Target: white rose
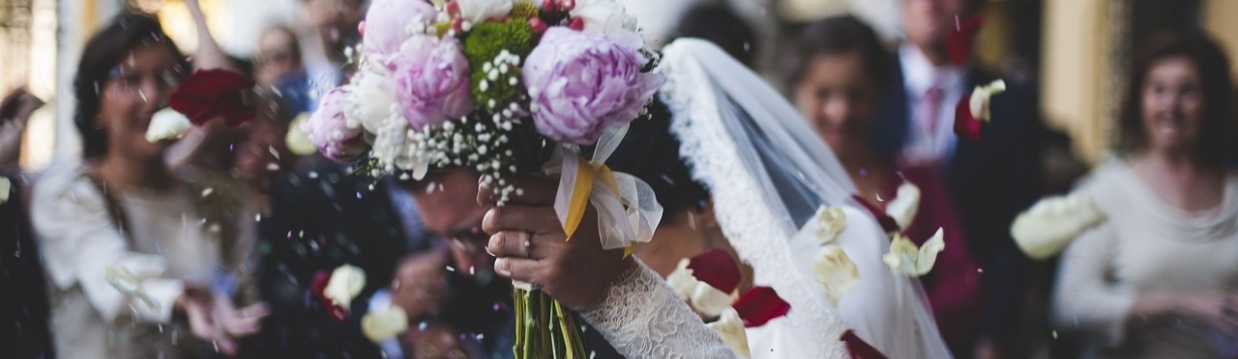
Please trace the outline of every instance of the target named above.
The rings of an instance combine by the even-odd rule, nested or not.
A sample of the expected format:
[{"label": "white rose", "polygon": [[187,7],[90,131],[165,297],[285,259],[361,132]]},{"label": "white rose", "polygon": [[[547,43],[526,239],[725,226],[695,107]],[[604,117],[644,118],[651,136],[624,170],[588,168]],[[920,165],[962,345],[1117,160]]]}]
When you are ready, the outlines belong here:
[{"label": "white rose", "polygon": [[841,247],[837,245],[827,245],[820,250],[813,265],[813,276],[825,289],[828,298],[833,306],[837,306],[840,298],[853,289],[859,283],[860,275],[858,268]]},{"label": "white rose", "polygon": [[1031,208],[1018,216],[1012,225],[1011,233],[1019,248],[1031,258],[1041,260],[1048,258],[1058,253],[1076,237],[1079,233],[1104,221],[1104,215],[1098,211],[1088,197],[1080,192],[1065,196],[1047,198],[1040,201]]},{"label": "white rose", "polygon": [[728,308],[721,313],[718,320],[707,324],[707,326],[717,332],[730,349],[746,358],[751,358],[745,327],[742,320],[733,308]]},{"label": "white rose", "polygon": [[568,14],[573,18],[581,18],[584,23],[584,30],[599,33],[609,33],[616,30],[623,29],[635,32],[637,27],[636,18],[628,14],[623,6],[615,0],[577,0],[575,6]]},{"label": "white rose", "polygon": [[385,120],[398,112],[392,110],[397,103],[395,77],[386,74],[376,66],[366,65],[364,70],[359,72],[353,79],[350,85],[353,89],[348,94],[347,100],[348,104],[345,108],[345,113],[348,120],[358,122],[369,134],[376,134],[382,126]]},{"label": "white rose", "polygon": [[171,108],[166,108],[153,114],[145,134],[146,141],[153,143],[165,140],[172,140],[181,138],[192,128],[192,124],[187,117]]},{"label": "white rose", "polygon": [[498,19],[508,15],[511,11],[513,7],[513,0],[456,0],[456,3],[459,8],[461,17],[467,21],[472,25],[476,25],[489,19]]},{"label": "white rose", "polygon": [[342,265],[334,270],[328,282],[323,294],[336,305],[345,308],[349,308],[351,301],[364,289],[366,277],[364,271],[357,267],[349,265]]},{"label": "white rose", "polygon": [[929,272],[935,263],[937,255],[945,248],[943,230],[939,228],[937,232],[919,248],[906,237],[901,234],[897,234],[891,244],[890,251],[883,256],[883,261],[895,275],[916,277],[921,276]]},{"label": "white rose", "polygon": [[972,114],[978,119],[984,121],[989,121],[991,116],[990,111],[990,101],[992,96],[1004,92],[1006,89],[1005,81],[998,79],[987,85],[977,86],[972,92],[969,103],[969,108]]},{"label": "white rose", "polygon": [[408,329],[408,320],[406,312],[402,308],[393,305],[386,309],[381,311],[373,311],[366,314],[361,321],[361,328],[364,335],[370,340],[375,343],[379,343],[394,337]]},{"label": "white rose", "polygon": [[921,198],[921,193],[919,188],[910,182],[905,181],[897,189],[896,197],[890,201],[886,208],[886,214],[893,218],[900,228],[908,228],[917,213]]}]

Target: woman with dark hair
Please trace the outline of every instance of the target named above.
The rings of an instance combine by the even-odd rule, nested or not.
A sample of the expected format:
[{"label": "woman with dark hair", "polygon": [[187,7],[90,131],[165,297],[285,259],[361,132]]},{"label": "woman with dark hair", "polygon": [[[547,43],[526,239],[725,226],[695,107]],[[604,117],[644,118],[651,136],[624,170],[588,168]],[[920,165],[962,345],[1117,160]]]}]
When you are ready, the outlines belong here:
[{"label": "woman with dark hair", "polygon": [[838,157],[856,186],[861,197],[873,206],[884,209],[897,194],[900,185],[907,181],[920,189],[921,197],[916,216],[903,232],[919,245],[939,228],[943,229],[946,246],[933,270],[921,278],[942,335],[957,356],[970,352],[979,325],[980,279],[976,264],[970,253],[948,192],[937,170],[929,165],[910,166],[896,163],[894,153],[884,153],[875,146],[873,124],[880,99],[894,89],[883,86],[890,83],[892,58],[882,46],[873,30],[853,16],[827,18],[806,26],[797,42],[795,55],[789,57],[786,78],[799,111]]},{"label": "woman with dark hair", "polygon": [[218,220],[205,208],[212,189],[199,188],[173,175],[164,160],[168,142],[148,142],[144,135],[154,113],[166,106],[165,99],[188,70],[187,63],[153,16],[124,12],[86,43],[74,85],[77,103],[75,123],[83,141],[83,165],[50,170],[34,187],[32,221],[39,236],[52,291],[52,325],[58,354],[66,358],[89,358],[194,357],[217,350],[229,355],[237,350],[232,338],[255,333],[266,310],[261,306],[237,310],[224,294],[232,289],[247,248],[239,245],[234,223]]},{"label": "woman with dark hair", "polygon": [[1118,125],[1118,157],[1101,165],[1077,190],[1104,218],[1103,222],[1078,234],[1062,257],[1059,283],[1055,294],[1056,316],[1060,327],[1080,330],[1090,335],[1087,348],[1090,358],[1235,358],[1238,339],[1238,226],[1238,174],[1222,166],[1234,140],[1230,63],[1222,49],[1205,35],[1195,30],[1162,34],[1153,38],[1134,64]]}]

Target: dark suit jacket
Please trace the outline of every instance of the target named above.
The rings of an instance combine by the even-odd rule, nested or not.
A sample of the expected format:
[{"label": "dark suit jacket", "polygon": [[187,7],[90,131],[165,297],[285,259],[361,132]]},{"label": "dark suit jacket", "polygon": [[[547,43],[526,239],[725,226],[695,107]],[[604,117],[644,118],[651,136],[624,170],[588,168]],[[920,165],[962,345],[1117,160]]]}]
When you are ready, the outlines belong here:
[{"label": "dark suit jacket", "polygon": [[[984,270],[982,278],[985,289],[986,315],[983,334],[1001,339],[1007,335],[1005,329],[1013,326],[1018,313],[1024,270],[1029,260],[1017,249],[1008,230],[1016,215],[1032,205],[1042,193],[1043,166],[1040,157],[1043,129],[1039,121],[1034,89],[1026,85],[1007,81],[1007,91],[992,98],[991,107],[992,121],[984,126],[981,144],[959,138],[954,154],[945,165],[945,180],[957,209],[973,254]],[[875,124],[874,141],[883,153],[897,154],[906,142],[911,119],[909,103],[900,62],[895,60],[895,75],[887,105],[882,107]],[[998,77],[972,66],[967,73],[967,94],[976,86],[990,82]]]}]

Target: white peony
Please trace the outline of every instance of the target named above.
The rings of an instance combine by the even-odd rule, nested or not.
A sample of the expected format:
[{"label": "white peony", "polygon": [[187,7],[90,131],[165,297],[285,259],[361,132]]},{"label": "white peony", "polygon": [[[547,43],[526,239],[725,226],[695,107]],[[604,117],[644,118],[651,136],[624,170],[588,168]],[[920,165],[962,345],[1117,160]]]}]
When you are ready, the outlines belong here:
[{"label": "white peony", "polygon": [[899,227],[905,229],[909,227],[917,213],[921,198],[921,193],[919,187],[909,182],[905,181],[897,189],[896,197],[890,201],[886,208],[886,213],[895,220]]},{"label": "white peony", "polygon": [[943,230],[939,228],[935,234],[920,247],[918,247],[906,237],[901,234],[897,234],[891,244],[889,252],[883,256],[883,261],[895,275],[918,277],[928,273],[934,265],[937,255],[945,248]]},{"label": "white peony", "polygon": [[334,270],[328,282],[323,294],[336,305],[345,308],[349,308],[351,301],[364,289],[366,277],[364,271],[357,267],[350,265],[342,265]]},{"label": "white peony", "polygon": [[860,280],[860,273],[857,266],[839,245],[827,245],[820,250],[814,262],[813,269],[814,279],[823,286],[832,306],[837,306],[840,298],[858,285]]},{"label": "white peony", "polygon": [[171,108],[166,108],[153,114],[145,134],[146,141],[153,143],[165,140],[172,140],[181,138],[192,128],[192,124],[187,117]]},{"label": "white peony", "polygon": [[1018,216],[1012,225],[1011,233],[1020,249],[1031,258],[1041,260],[1051,257],[1059,252],[1083,231],[1103,222],[1104,218],[1087,196],[1081,193],[1075,193],[1066,196],[1046,198],[1040,201],[1031,208]]},{"label": "white peony", "polygon": [[460,16],[468,22],[473,25],[481,23],[489,19],[498,19],[508,15],[511,11],[513,7],[513,0],[456,0],[456,3],[459,8]]},{"label": "white peony", "polygon": [[386,73],[375,65],[366,65],[351,81],[352,90],[347,96],[348,105],[344,107],[347,121],[359,123],[365,131],[371,134],[376,134],[382,126],[384,121],[398,112],[393,110],[397,103],[397,97],[396,84],[393,76]]},{"label": "white peony", "polygon": [[998,79],[987,85],[977,86],[972,92],[969,103],[969,108],[972,114],[978,119],[984,121],[989,121],[991,116],[990,111],[990,101],[992,96],[1004,92],[1006,89],[1005,81]]},{"label": "white peony", "polygon": [[708,327],[718,333],[730,349],[745,358],[751,357],[744,324],[737,311],[732,308],[728,308],[721,313],[718,320],[707,324]]},{"label": "white peony", "polygon": [[361,320],[361,329],[364,335],[370,340],[375,343],[379,343],[394,337],[408,329],[408,318],[406,312],[398,306],[393,305],[384,310],[368,312]]},{"label": "white peony", "polygon": [[637,30],[636,18],[628,13],[622,4],[615,0],[577,0],[575,6],[568,14],[573,18],[581,18],[584,23],[584,30],[603,34],[622,29],[633,31]]}]

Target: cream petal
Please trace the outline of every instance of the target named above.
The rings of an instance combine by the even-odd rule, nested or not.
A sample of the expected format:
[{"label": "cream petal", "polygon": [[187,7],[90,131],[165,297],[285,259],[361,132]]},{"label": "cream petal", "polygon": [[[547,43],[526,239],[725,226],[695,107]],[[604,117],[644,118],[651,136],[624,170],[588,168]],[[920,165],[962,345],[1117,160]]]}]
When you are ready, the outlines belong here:
[{"label": "cream petal", "polygon": [[342,265],[334,270],[328,282],[323,294],[335,304],[344,308],[348,308],[351,302],[361,291],[364,287],[366,278],[364,271],[357,267],[350,265]]},{"label": "cream petal", "polygon": [[738,313],[732,308],[728,308],[720,314],[719,319],[713,322],[707,324],[707,326],[719,334],[728,347],[745,358],[750,358],[751,356],[744,324]]},{"label": "cream petal", "polygon": [[937,232],[921,247],[917,247],[911,240],[901,234],[897,234],[891,244],[890,251],[883,256],[883,260],[894,274],[915,277],[922,276],[930,271],[935,263],[937,255],[945,248],[943,230],[939,228]]},{"label": "cream petal", "polygon": [[837,238],[837,236],[845,230],[846,217],[844,212],[841,207],[833,206],[831,207],[821,206],[818,210],[815,216],[816,220],[818,240],[823,245],[831,243]]},{"label": "cream petal", "polygon": [[990,121],[990,108],[989,104],[992,96],[1003,92],[1007,89],[1003,80],[998,79],[987,85],[977,86],[973,91],[969,103],[969,107],[972,113],[979,119],[983,121]]},{"label": "cream petal", "polygon": [[172,140],[181,138],[192,128],[192,124],[186,116],[170,108],[166,108],[155,113],[152,117],[145,135],[146,140],[153,143],[165,140]]},{"label": "cream petal", "polygon": [[724,311],[730,308],[736,298],[732,295],[721,291],[701,281],[693,290],[689,302],[691,306],[707,318],[711,318],[719,316]]},{"label": "cream petal", "polygon": [[308,134],[302,129],[302,125],[311,118],[308,113],[302,113],[293,120],[288,129],[285,139],[286,145],[290,152],[299,156],[308,156],[316,153],[317,148],[309,138]]},{"label": "cream petal", "polygon": [[406,312],[401,308],[397,306],[391,306],[385,310],[368,312],[361,320],[361,328],[364,335],[373,342],[378,343],[390,339],[407,330],[408,326],[408,320]]},{"label": "cream petal", "polygon": [[692,293],[701,282],[694,277],[692,270],[687,267],[691,260],[684,258],[679,262],[676,269],[669,274],[666,278],[667,283],[673,288],[680,298],[686,301],[690,299]]},{"label": "cream petal", "polygon": [[858,268],[841,247],[837,245],[826,245],[819,252],[813,265],[813,276],[825,289],[828,298],[833,306],[837,306],[840,298],[853,289],[859,283],[860,275]]},{"label": "cream petal", "polygon": [[6,203],[9,199],[10,194],[11,190],[11,183],[9,179],[5,177],[0,177],[0,204]]},{"label": "cream petal", "polygon": [[897,189],[896,197],[890,201],[886,208],[886,214],[893,218],[900,228],[908,228],[914,219],[917,213],[921,198],[921,193],[919,188],[910,182],[905,181]]},{"label": "cream petal", "polygon": [[1011,227],[1011,233],[1020,249],[1031,258],[1039,260],[1047,259],[1058,253],[1083,231],[1103,222],[1105,218],[1086,195],[1079,192],[1065,196],[1044,198],[1028,210],[1018,216]]}]

